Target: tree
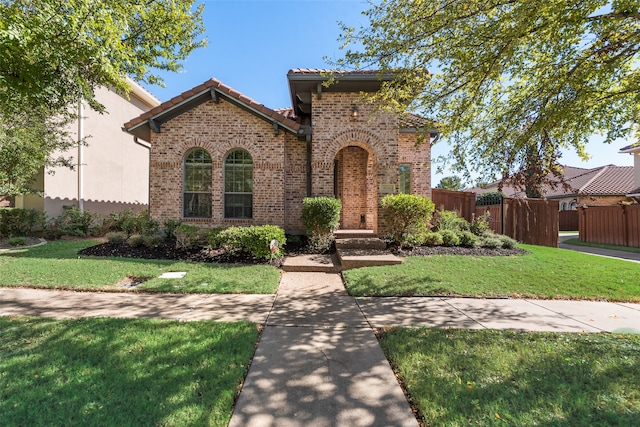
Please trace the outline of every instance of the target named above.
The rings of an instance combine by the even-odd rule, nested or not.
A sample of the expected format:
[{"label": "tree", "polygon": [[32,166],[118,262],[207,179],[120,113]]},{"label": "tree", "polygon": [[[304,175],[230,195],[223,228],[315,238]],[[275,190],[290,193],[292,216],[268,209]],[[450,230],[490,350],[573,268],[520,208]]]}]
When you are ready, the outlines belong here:
[{"label": "tree", "polygon": [[456,191],[461,191],[464,187],[461,178],[457,176],[449,176],[441,179],[439,183],[437,184],[436,188],[447,190]]},{"label": "tree", "polygon": [[375,97],[402,111],[407,108],[431,118],[452,147],[449,159],[454,170],[469,178],[471,169],[489,182],[499,176],[516,187],[528,186],[533,193],[538,192],[542,184],[558,173],[559,149],[570,148],[586,159],[585,144],[594,133],[605,133],[607,142],[635,133],[639,122],[640,92],[640,71],[635,64],[640,47],[640,5],[639,1],[567,0],[458,0],[436,1],[386,0],[364,12],[370,23],[358,29],[343,27],[344,43],[358,46],[347,50],[339,64],[344,67],[376,68],[386,73],[392,72],[398,77],[385,85]]},{"label": "tree", "polygon": [[[31,132],[31,138],[47,136],[55,139],[31,141],[29,151],[32,157],[23,161],[49,162],[54,150],[67,148],[69,142],[59,124],[74,119],[75,108],[82,99],[95,110],[103,112],[105,108],[96,100],[94,91],[98,86],[111,87],[123,94],[128,94],[127,75],[139,81],[162,84],[162,80],[157,74],[157,70],[178,71],[181,67],[181,62],[195,49],[205,44],[205,40],[199,39],[204,30],[201,17],[203,5],[193,8],[194,0],[104,0],[99,2],[91,0],[0,0],[0,136],[0,152],[17,152],[16,142],[19,134],[26,135],[30,130],[17,131],[16,125],[27,123],[25,116],[37,112],[29,121],[55,116],[57,120],[44,120],[47,127],[40,132]],[[19,141],[26,142],[21,136]]]}]

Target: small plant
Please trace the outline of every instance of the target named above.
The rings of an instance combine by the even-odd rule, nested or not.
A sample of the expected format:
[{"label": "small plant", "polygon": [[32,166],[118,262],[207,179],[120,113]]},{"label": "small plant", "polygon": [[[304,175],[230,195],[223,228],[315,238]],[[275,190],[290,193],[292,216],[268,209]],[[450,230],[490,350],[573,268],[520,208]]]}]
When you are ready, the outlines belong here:
[{"label": "small plant", "polygon": [[142,235],[138,234],[132,234],[126,241],[128,245],[135,248],[143,246],[144,242],[144,239]]},{"label": "small plant", "polygon": [[110,232],[106,234],[107,241],[110,243],[117,244],[119,244],[125,242],[127,238],[127,235],[123,232]]},{"label": "small plant", "polygon": [[501,247],[505,249],[511,249],[516,248],[517,244],[517,241],[508,236],[504,235],[499,235],[498,237],[501,242]]},{"label": "small plant", "polygon": [[22,246],[26,245],[27,241],[27,238],[25,237],[13,237],[8,240],[8,244],[15,247],[16,246]]},{"label": "small plant", "polygon": [[162,244],[164,241],[164,237],[157,233],[155,234],[143,234],[142,237],[142,242],[144,246],[150,249],[155,248]]},{"label": "small plant", "polygon": [[170,219],[168,219],[164,221],[163,225],[165,234],[167,239],[171,239],[175,238],[175,231],[182,223],[182,221],[178,220]]},{"label": "small plant", "polygon": [[226,253],[233,254],[244,252],[256,258],[266,259],[283,256],[282,247],[286,242],[284,230],[277,226],[271,225],[264,225],[262,226],[238,227],[230,227],[210,234],[209,241],[210,245],[215,244],[219,245]]},{"label": "small plant", "polygon": [[98,219],[98,214],[92,212],[87,210],[81,210],[72,206],[64,207],[63,214],[56,218],[58,226],[58,232],[62,235],[66,235],[80,237],[85,237],[91,234],[93,228],[96,227],[96,223]]},{"label": "small plant", "polygon": [[503,244],[499,237],[495,236],[490,236],[488,237],[483,237],[480,241],[480,246],[485,247],[483,248],[496,249],[501,248]]},{"label": "small plant", "polygon": [[389,230],[389,236],[392,241],[400,245],[407,243],[410,235],[418,235],[427,231],[431,217],[435,207],[432,201],[428,198],[422,196],[410,194],[399,194],[397,195],[387,195],[381,200],[381,204],[386,224]]},{"label": "small plant", "polygon": [[438,232],[441,234],[444,246],[456,246],[460,245],[460,238],[458,235],[458,233],[452,230],[445,229]]},{"label": "small plant", "polygon": [[426,233],[425,238],[423,244],[427,246],[438,246],[443,245],[444,242],[442,234],[438,232],[430,232]]},{"label": "small plant", "polygon": [[342,205],[339,199],[327,197],[317,197],[315,198],[305,198],[303,201],[302,220],[305,225],[310,245],[316,249],[321,250],[327,250],[333,241],[333,233],[338,227]]},{"label": "small plant", "polygon": [[490,229],[489,222],[491,218],[490,216],[490,212],[486,211],[484,214],[475,218],[470,225],[470,230],[474,235],[478,236],[482,236],[491,231]]},{"label": "small plant", "polygon": [[434,230],[441,231],[448,230],[456,232],[469,230],[469,223],[465,219],[458,216],[457,212],[453,211],[442,210],[437,212],[434,223]]},{"label": "small plant", "polygon": [[201,239],[201,235],[200,230],[197,226],[186,224],[181,224],[176,228],[174,232],[176,239],[176,249],[187,249],[195,246],[200,243]]},{"label": "small plant", "polygon": [[476,235],[469,231],[463,231],[459,233],[460,245],[461,246],[468,247],[472,248],[477,246],[478,244],[478,239]]}]

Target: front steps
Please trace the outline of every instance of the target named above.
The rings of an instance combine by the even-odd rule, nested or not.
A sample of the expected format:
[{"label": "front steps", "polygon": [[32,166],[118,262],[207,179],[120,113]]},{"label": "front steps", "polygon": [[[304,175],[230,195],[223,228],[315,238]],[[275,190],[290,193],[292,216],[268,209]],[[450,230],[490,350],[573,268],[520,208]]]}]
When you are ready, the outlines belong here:
[{"label": "front steps", "polygon": [[386,243],[375,236],[372,230],[339,230],[335,232],[336,255],[304,255],[292,257],[287,257],[283,265],[283,270],[289,272],[338,272],[343,270],[364,267],[402,264],[403,259],[391,254],[386,248]]}]

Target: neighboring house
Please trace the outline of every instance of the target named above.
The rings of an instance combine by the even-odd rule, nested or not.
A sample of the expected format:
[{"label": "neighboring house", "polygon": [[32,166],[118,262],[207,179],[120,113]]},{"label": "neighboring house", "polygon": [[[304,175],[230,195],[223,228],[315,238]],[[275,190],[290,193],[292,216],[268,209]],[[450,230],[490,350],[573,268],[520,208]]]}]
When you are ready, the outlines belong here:
[{"label": "neighboring house", "polygon": [[146,209],[148,201],[148,179],[149,147],[134,143],[122,131],[122,123],[134,115],[138,115],[160,104],[158,100],[136,83],[129,79],[131,91],[128,99],[107,88],[97,88],[96,99],[105,106],[106,112],[102,115],[85,106],[79,107],[79,118],[72,126],[70,130],[78,140],[85,138],[87,145],[77,147],[62,154],[66,157],[73,157],[74,169],[58,167],[41,171],[35,179],[35,188],[41,194],[31,194],[15,197],[15,207],[45,211],[51,218],[60,215],[66,205],[103,214],[120,211],[127,208]]},{"label": "neighboring house", "polygon": [[634,199],[638,203],[640,203],[640,144],[632,144],[621,149],[619,153],[627,153],[633,155],[634,161],[634,167],[633,189],[628,192],[627,196]]},{"label": "neighboring house", "polygon": [[327,77],[321,70],[293,69],[287,75],[293,108],[272,110],[214,79],[209,80],[126,123],[123,128],[129,133],[151,143],[150,179],[150,216],[156,220],[177,219],[203,227],[235,225],[275,224],[294,234],[304,232],[301,216],[303,198],[310,196],[336,196],[342,200],[343,207],[340,227],[344,229],[368,229],[378,234],[385,227],[378,207],[382,198],[389,193],[407,192],[430,196],[430,137],[435,131],[428,133],[425,141],[416,148],[419,126],[424,125],[416,116],[402,120],[392,114],[375,112],[374,106],[362,99],[361,92],[378,91],[382,80],[392,78],[372,71],[338,72],[335,83],[325,87]]},{"label": "neighboring house", "polygon": [[[543,188],[544,198],[548,200],[558,200],[560,210],[572,210],[580,206],[609,206],[631,201],[627,194],[633,187],[633,167],[625,166],[608,165],[589,169],[566,166],[562,166],[565,185],[559,182],[558,178],[552,178],[556,185],[545,184]],[[501,191],[508,197],[515,198],[526,198],[524,191],[508,186],[504,186]],[[500,180],[481,188],[477,187],[467,190],[479,194],[498,190]]]}]

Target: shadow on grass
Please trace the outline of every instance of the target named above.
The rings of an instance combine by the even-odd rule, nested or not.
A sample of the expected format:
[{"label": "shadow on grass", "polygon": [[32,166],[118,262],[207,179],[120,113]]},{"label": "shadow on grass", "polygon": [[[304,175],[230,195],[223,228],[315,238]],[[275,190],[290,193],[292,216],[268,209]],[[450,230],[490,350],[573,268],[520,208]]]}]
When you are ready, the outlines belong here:
[{"label": "shadow on grass", "polygon": [[67,321],[26,318],[2,318],[0,322],[0,357],[2,361],[2,374],[0,378],[0,426],[31,425],[111,425],[128,426],[151,425],[207,425],[226,426],[231,415],[233,402],[253,351],[257,336],[256,326],[242,322],[233,324],[113,319],[86,319]]},{"label": "shadow on grass", "polygon": [[602,334],[589,334],[519,333],[511,331],[466,331],[427,329],[396,329],[381,337],[381,345],[428,425],[495,425],[507,423],[517,425],[590,426],[598,425],[617,426],[637,425],[640,418],[640,392],[637,387],[640,382],[640,366],[637,362],[637,355],[640,350],[640,337]]},{"label": "shadow on grass", "polygon": [[442,280],[426,275],[419,277],[407,277],[403,275],[394,275],[390,274],[385,276],[384,280],[380,280],[380,276],[376,273],[371,274],[358,272],[352,275],[347,274],[346,286],[350,295],[355,296],[385,296],[389,295],[398,296],[446,296],[455,294],[453,289],[442,287]]}]

